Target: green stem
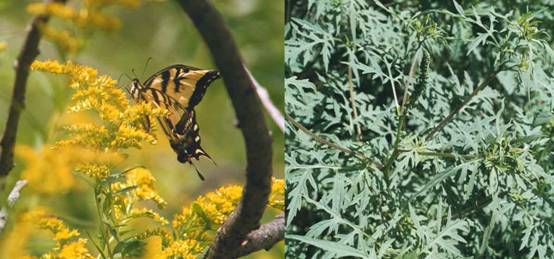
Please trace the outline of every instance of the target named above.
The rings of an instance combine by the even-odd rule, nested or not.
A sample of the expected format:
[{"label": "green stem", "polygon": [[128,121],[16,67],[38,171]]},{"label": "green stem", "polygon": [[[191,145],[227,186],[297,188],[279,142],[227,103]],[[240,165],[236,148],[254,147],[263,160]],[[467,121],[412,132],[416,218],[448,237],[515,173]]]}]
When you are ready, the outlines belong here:
[{"label": "green stem", "polygon": [[[418,151],[416,150],[415,152],[420,155],[425,156],[448,158],[454,159],[460,157],[465,160],[470,160],[478,158],[478,156],[476,155],[459,155],[448,152],[432,151]],[[399,152],[405,153],[407,152],[411,152],[414,150],[400,149],[399,148]]]},{"label": "green stem", "polygon": [[405,121],[407,116],[406,115],[407,111],[402,108],[401,107],[402,112],[400,118],[399,125],[397,129],[395,143],[394,141],[393,147],[393,151],[391,155],[386,161],[386,163],[384,167],[384,172],[387,177],[391,164],[395,161],[398,156],[399,152],[399,146],[401,138],[401,134],[404,127]]},{"label": "green stem", "polygon": [[454,119],[455,115],[459,113],[479,92],[483,89],[495,78],[497,74],[504,70],[502,65],[492,73],[474,89],[474,91],[464,99],[463,103],[456,108],[435,127],[429,131],[425,138],[426,141],[428,141],[439,131],[445,127],[448,123]]},{"label": "green stem", "polygon": [[107,258],[113,258],[113,255],[109,244],[108,233],[105,232],[105,224],[103,220],[103,216],[101,211],[101,204],[99,194],[97,190],[95,188],[94,198],[95,200],[98,217],[99,223],[99,231],[101,235],[103,243],[107,252]]}]

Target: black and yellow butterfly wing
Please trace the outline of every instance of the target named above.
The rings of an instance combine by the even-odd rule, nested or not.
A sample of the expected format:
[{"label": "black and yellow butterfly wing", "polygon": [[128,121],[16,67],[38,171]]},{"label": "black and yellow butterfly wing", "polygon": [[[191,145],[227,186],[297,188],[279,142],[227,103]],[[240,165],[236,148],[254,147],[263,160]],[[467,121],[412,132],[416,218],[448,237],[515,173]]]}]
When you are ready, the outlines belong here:
[{"label": "black and yellow butterfly wing", "polygon": [[137,80],[133,80],[133,84],[131,90],[131,94],[135,100],[142,101],[151,102],[168,110],[168,115],[158,119],[162,128],[167,136],[171,146],[176,153],[179,161],[183,163],[187,162],[192,164],[192,158],[198,160],[200,156],[205,156],[211,159],[209,155],[203,150],[200,144],[199,127],[196,121],[196,116],[194,108],[202,99],[210,83],[219,78],[219,72],[214,70],[206,70],[183,65],[172,65],[161,70],[153,75],[142,84]]},{"label": "black and yellow butterfly wing", "polygon": [[172,99],[188,110],[192,110],[201,100],[211,82],[219,78],[219,72],[214,70],[205,70],[183,65],[173,65],[163,69],[152,76],[143,83],[143,87],[157,90],[162,94]]}]

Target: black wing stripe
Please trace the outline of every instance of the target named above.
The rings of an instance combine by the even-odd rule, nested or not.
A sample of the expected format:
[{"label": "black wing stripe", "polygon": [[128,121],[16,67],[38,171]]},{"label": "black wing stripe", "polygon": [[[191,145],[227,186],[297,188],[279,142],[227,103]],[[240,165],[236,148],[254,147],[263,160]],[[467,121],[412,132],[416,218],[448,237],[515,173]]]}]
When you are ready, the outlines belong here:
[{"label": "black wing stripe", "polygon": [[212,70],[204,75],[204,76],[197,81],[195,87],[194,91],[189,101],[187,109],[191,110],[192,109],[200,102],[207,89],[211,82],[218,78],[219,78],[220,75],[218,71]]},{"label": "black wing stripe", "polygon": [[180,91],[180,81],[181,79],[185,79],[184,74],[188,72],[185,67],[182,72],[183,76],[182,78],[181,75],[181,70],[182,69],[178,68],[173,79],[175,87],[174,92],[177,93]]},{"label": "black wing stripe", "polygon": [[160,97],[161,95],[163,99],[163,95],[159,93],[159,92],[152,88],[151,88],[149,89],[154,100],[154,102],[160,106],[163,105],[160,101]]},{"label": "black wing stripe", "polygon": [[166,93],[168,84],[169,83],[170,75],[170,70],[165,70],[167,71],[162,72],[161,76],[162,80],[161,85],[161,89],[163,93]]}]

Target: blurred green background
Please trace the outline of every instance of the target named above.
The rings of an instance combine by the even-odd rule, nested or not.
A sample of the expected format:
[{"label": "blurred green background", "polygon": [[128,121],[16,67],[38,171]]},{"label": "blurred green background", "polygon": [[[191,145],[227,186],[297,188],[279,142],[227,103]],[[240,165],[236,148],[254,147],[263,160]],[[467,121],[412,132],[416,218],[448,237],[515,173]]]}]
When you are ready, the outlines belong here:
[{"label": "blurred green background", "polygon": [[[70,59],[78,63],[97,68],[100,72],[117,79],[124,73],[133,78],[132,68],[142,81],[163,67],[178,63],[204,68],[214,68],[210,55],[200,36],[180,7],[173,1],[146,1],[136,10],[117,6],[108,8],[108,12],[120,18],[123,27],[113,32],[97,31],[87,36],[84,48]],[[170,205],[160,213],[169,218],[198,196],[216,188],[231,183],[242,184],[244,180],[245,156],[242,136],[236,125],[233,109],[222,81],[218,80],[212,84],[203,100],[196,109],[203,147],[217,163],[217,167],[205,158],[196,164],[206,178],[206,182],[200,182],[191,166],[179,163],[164,136],[159,132],[159,144],[154,146],[146,146],[140,150],[133,150],[129,153],[128,166],[141,164],[150,169],[158,180],[157,188]],[[283,44],[284,4],[280,1],[246,0],[214,0],[214,4],[223,15],[239,47],[245,63],[259,82],[267,88],[275,104],[282,110],[283,106]],[[72,92],[65,85],[65,78],[38,72],[31,72],[26,99],[26,108],[22,114],[17,142],[39,148],[44,143],[53,143],[52,133],[55,120],[63,111]],[[9,44],[0,54],[0,129],[4,130],[14,80],[13,63],[21,47],[31,15],[25,12],[25,5],[37,1],[0,0],[0,41]],[[93,217],[93,203],[90,190],[84,189],[53,197],[42,197],[38,203],[62,210],[63,214],[85,220]],[[273,133],[274,175],[281,179],[283,172],[283,134],[268,117],[267,122]],[[52,42],[42,41],[40,47],[41,53],[38,60],[61,59]],[[248,258],[281,258],[283,253],[283,245],[274,246],[270,253],[260,251]],[[23,168],[20,164],[12,172],[10,182],[15,181]],[[120,81],[120,85],[129,85],[129,81],[124,75]],[[151,61],[143,74],[143,68],[151,56]],[[60,21],[53,19],[53,25]]]}]

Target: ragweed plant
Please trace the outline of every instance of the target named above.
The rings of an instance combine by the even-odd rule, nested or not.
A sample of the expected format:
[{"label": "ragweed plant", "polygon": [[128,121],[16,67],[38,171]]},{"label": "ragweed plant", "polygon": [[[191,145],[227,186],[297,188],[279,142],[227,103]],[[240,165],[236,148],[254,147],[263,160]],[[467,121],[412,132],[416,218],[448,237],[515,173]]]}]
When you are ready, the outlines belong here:
[{"label": "ragweed plant", "polygon": [[286,108],[289,118],[286,150],[287,212],[287,255],[304,258],[465,258],[549,258],[554,251],[552,215],[554,175],[552,129],[549,125],[554,117],[554,52],[552,48],[551,4],[522,1],[463,1],[464,5],[454,1],[386,1],[343,0],[339,1],[288,1],[289,10],[286,28]]},{"label": "ragweed plant", "polygon": [[[89,184],[94,196],[97,222],[92,224],[97,227],[96,236],[87,232],[88,238],[83,238],[81,231],[67,227],[61,217],[56,217],[54,212],[47,212],[41,209],[33,209],[23,215],[6,236],[10,237],[20,229],[24,230],[23,242],[17,244],[20,250],[34,233],[33,226],[51,231],[55,243],[50,251],[40,254],[40,258],[89,258],[94,255],[104,258],[124,257],[167,258],[195,258],[205,252],[213,240],[217,230],[238,205],[242,192],[242,186],[227,186],[199,197],[189,206],[185,206],[181,212],[174,216],[172,222],[159,214],[158,210],[163,208],[168,204],[155,189],[156,180],[149,170],[140,166],[122,170],[121,165],[126,158],[125,151],[131,148],[139,148],[146,144],[157,144],[154,132],[156,118],[168,112],[149,103],[130,103],[125,93],[111,77],[102,75],[95,69],[70,62],[60,63],[56,61],[35,61],[31,67],[33,70],[65,75],[68,79],[68,86],[74,91],[66,110],[67,114],[86,114],[88,119],[61,126],[59,137],[55,143],[45,145],[39,151],[27,146],[18,146],[16,153],[26,161],[26,167],[22,174],[33,192],[40,194],[53,194],[71,191],[82,178]],[[284,205],[284,181],[275,179],[272,192],[268,206],[282,212]],[[145,121],[153,122],[147,127]]]}]

